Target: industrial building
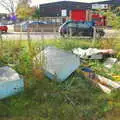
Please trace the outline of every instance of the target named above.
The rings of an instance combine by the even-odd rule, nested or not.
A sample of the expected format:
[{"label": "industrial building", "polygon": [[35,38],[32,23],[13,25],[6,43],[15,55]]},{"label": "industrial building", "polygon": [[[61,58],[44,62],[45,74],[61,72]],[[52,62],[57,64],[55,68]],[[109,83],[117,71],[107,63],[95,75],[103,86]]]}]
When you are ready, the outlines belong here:
[{"label": "industrial building", "polygon": [[109,8],[111,6],[120,6],[120,0],[109,0],[107,1],[98,2],[90,3],[80,2],[64,1],[55,2],[51,3],[43,4],[40,5],[40,15],[43,20],[45,19],[45,20],[49,21],[58,22],[62,22],[64,18],[67,19],[69,19],[71,15],[71,13],[70,15],[71,11],[76,10],[89,10],[89,14],[92,10],[93,11],[96,9],[105,9],[105,10]]},{"label": "industrial building", "polygon": [[43,4],[40,5],[40,16],[43,17],[56,17],[65,16],[69,16],[69,11],[75,9],[90,9],[91,7],[92,6],[88,3],[77,2],[67,1],[62,1],[58,2],[55,2],[51,3]]}]

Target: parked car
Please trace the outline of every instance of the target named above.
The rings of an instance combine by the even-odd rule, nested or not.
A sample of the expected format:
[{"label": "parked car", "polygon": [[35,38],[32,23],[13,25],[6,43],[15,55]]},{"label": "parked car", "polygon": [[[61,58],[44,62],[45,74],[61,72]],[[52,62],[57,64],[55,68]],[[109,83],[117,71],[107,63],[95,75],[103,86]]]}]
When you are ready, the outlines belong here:
[{"label": "parked car", "polygon": [[8,27],[5,25],[1,23],[0,24],[0,31],[3,32],[7,32],[8,31]]},{"label": "parked car", "polygon": [[45,22],[41,21],[33,21],[28,24],[30,25],[36,25],[43,24],[47,24]]},{"label": "parked car", "polygon": [[28,29],[33,27],[37,27],[35,26],[42,24],[46,24],[42,21],[26,21],[22,22],[18,24],[17,23],[14,27],[14,30],[17,31],[17,32],[22,30],[23,32],[27,32]]},{"label": "parked car", "polygon": [[[88,36],[93,37],[94,31],[94,27],[93,29],[94,23],[95,22],[90,21],[92,22],[77,21],[69,20],[67,21],[59,27],[59,31],[60,35],[64,37],[66,35],[70,35],[71,34],[73,36]],[[96,31],[96,36],[100,36],[98,37],[104,36],[104,30],[102,29],[97,28]]]}]

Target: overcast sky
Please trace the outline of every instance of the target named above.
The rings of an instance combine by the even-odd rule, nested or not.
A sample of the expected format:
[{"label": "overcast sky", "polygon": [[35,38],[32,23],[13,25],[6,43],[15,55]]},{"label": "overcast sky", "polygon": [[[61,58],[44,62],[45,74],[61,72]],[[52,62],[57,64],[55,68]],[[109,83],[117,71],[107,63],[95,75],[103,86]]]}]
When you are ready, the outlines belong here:
[{"label": "overcast sky", "polygon": [[105,0],[32,0],[32,4],[34,5],[38,5],[39,4],[52,2],[61,1],[72,1],[85,2],[92,2],[103,1],[107,1]]},{"label": "overcast sky", "polygon": [[[85,2],[93,2],[102,1],[106,1],[104,0],[32,0],[32,4],[31,2],[32,5],[36,5],[36,6],[40,4],[52,2],[61,1],[72,1]],[[4,8],[0,6],[0,13],[6,13],[7,12]]]}]

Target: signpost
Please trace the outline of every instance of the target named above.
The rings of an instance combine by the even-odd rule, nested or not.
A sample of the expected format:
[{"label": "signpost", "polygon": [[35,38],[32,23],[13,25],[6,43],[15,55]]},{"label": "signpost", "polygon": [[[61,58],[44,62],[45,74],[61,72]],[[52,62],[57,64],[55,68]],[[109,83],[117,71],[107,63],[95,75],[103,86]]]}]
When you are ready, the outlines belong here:
[{"label": "signpost", "polygon": [[67,11],[68,10],[65,9],[61,10],[61,15],[62,17],[66,17],[67,15]]},{"label": "signpost", "polygon": [[92,9],[108,9],[109,5],[107,4],[92,4]]}]

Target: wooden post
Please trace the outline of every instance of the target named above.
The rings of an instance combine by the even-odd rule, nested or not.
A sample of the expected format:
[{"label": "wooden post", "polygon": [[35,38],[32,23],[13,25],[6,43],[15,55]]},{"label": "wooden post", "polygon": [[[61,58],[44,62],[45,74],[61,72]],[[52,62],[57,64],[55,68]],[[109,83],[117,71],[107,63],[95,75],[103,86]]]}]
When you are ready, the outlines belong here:
[{"label": "wooden post", "polygon": [[0,31],[0,42],[1,46],[0,44],[1,49],[0,50],[2,56],[3,43],[2,35],[2,31]]},{"label": "wooden post", "polygon": [[93,38],[92,45],[96,44],[95,43],[96,37],[96,27],[93,27]]},{"label": "wooden post", "polygon": [[44,29],[42,27],[41,32],[41,39],[44,40]]},{"label": "wooden post", "polygon": [[69,29],[70,35],[69,33],[71,39],[72,35],[72,29],[70,27]]},{"label": "wooden post", "polygon": [[22,40],[22,23],[20,26],[20,40]]},{"label": "wooden post", "polygon": [[0,29],[0,39],[2,42],[2,31]]},{"label": "wooden post", "polygon": [[56,26],[54,24],[53,28],[53,32],[54,32],[55,39],[57,39],[56,30]]}]

